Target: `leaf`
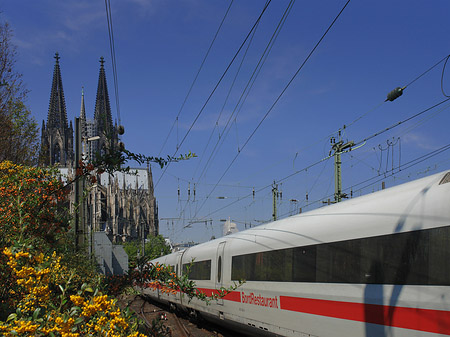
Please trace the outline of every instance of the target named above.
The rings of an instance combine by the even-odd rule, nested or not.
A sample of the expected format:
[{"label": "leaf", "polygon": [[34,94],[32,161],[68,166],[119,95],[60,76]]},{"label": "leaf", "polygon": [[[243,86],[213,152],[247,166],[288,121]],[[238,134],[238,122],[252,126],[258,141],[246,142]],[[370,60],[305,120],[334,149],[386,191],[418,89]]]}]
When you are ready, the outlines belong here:
[{"label": "leaf", "polygon": [[17,318],[17,314],[15,313],[13,313],[9,315],[6,322],[8,322],[12,320],[15,320]]},{"label": "leaf", "polygon": [[38,317],[40,313],[41,309],[42,308],[36,308],[36,309],[33,314],[33,320],[36,320]]},{"label": "leaf", "polygon": [[82,317],[80,317],[76,319],[74,323],[74,325],[76,325],[80,324],[84,322],[84,318]]}]

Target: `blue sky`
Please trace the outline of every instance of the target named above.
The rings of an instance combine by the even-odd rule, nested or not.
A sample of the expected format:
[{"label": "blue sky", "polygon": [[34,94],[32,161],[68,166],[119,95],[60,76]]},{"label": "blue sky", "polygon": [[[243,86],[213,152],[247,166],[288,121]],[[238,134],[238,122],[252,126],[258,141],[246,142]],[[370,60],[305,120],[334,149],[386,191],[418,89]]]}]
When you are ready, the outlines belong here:
[{"label": "blue sky", "polygon": [[[362,146],[342,156],[343,185],[345,192],[356,196],[379,190],[383,179],[387,187],[450,168],[449,150],[414,165],[414,160],[448,145],[449,101],[362,144],[362,140],[447,99],[440,90],[444,61],[415,81],[423,73],[450,53],[448,16],[450,12],[450,2],[446,0],[426,1],[351,1],[334,25],[274,106],[277,99],[346,2],[333,0],[295,1],[269,54],[242,106],[237,105],[246,85],[290,1],[272,0],[250,40],[245,44],[207,104],[207,100],[264,7],[265,0],[234,1],[169,138],[169,132],[231,1],[191,0],[111,0],[120,105],[120,118],[126,132],[122,139],[129,150],[149,155],[173,155],[181,141],[192,126],[178,153],[196,152],[198,158],[173,164],[165,171],[153,165],[160,218],[175,220],[160,220],[160,233],[178,242],[191,240],[201,242],[222,234],[222,219],[234,219],[242,231],[248,225],[270,220],[272,213],[272,184],[275,180],[282,194],[277,202],[278,214],[283,217],[317,207],[334,193],[333,158],[326,160],[330,152],[330,137],[345,125],[342,135],[344,141],[354,141]],[[1,15],[12,27],[18,54],[17,66],[30,92],[27,104],[40,126],[47,115],[55,52],[59,52],[68,116],[71,121],[80,114],[81,86],[84,86],[87,116],[93,116],[100,57],[104,56],[114,120],[118,120],[104,1],[0,0]],[[399,86],[407,86],[402,96],[393,102],[384,102],[388,92]],[[450,94],[450,64],[443,76],[444,89]],[[215,143],[220,144],[211,156]]]}]

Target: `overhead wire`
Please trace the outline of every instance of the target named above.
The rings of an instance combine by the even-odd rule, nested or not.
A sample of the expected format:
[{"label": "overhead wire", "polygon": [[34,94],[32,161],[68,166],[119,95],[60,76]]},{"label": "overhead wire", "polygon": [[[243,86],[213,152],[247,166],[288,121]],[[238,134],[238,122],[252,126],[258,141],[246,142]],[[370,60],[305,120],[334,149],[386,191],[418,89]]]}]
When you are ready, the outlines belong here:
[{"label": "overhead wire", "polygon": [[[219,135],[218,139],[200,175],[199,176],[198,181],[203,177],[208,168],[209,163],[215,159],[214,155],[217,154],[220,148],[224,142],[228,134],[231,129],[230,123],[234,116],[236,118],[246,99],[259,73],[266,61],[267,57],[271,50],[275,42],[278,35],[286,20],[295,1],[296,0],[291,0],[288,5],[285,11],[269,41],[258,62],[254,69],[252,74],[249,79],[240,97],[228,119],[226,124],[223,130]],[[244,95],[247,91],[247,96],[244,97]],[[239,104],[240,106],[239,110],[238,110]]]},{"label": "overhead wire", "polygon": [[435,117],[440,113],[444,111],[450,107],[450,104],[446,104],[448,105],[442,107],[433,114],[422,119],[418,121],[413,125],[410,126],[398,134],[399,137],[403,136],[408,133],[412,131],[414,129],[422,125],[431,119]]},{"label": "overhead wire", "polygon": [[[419,116],[428,111],[448,101],[449,100],[443,100],[435,105],[416,114],[387,128],[382,130],[383,131],[378,132],[358,143],[359,144],[383,133],[412,119]],[[417,77],[407,84],[404,88],[408,87],[427,73],[433,69],[443,61],[445,60],[444,66],[442,71],[441,82],[441,88],[442,92],[445,97],[449,97],[445,92],[443,88],[443,81],[445,69],[446,64],[450,55],[448,55],[428,69],[423,73]],[[379,104],[373,108],[357,118],[349,124],[343,127],[348,127],[357,122],[370,112],[376,109],[384,103],[384,101]],[[246,198],[252,194],[248,194],[250,195],[243,197],[236,200],[232,203],[221,208],[217,210],[212,213],[208,214],[209,215],[221,210],[232,205],[241,200]],[[269,188],[272,185],[267,185],[261,189]],[[211,194],[206,198],[206,201]],[[298,174],[298,171],[295,173],[293,174]],[[441,111],[447,107],[444,107]]]},{"label": "overhead wire", "polygon": [[[320,159],[320,160],[303,168],[283,178],[276,180],[275,179],[275,184],[281,183],[282,182],[299,173],[306,171],[319,164],[331,158],[331,156],[328,156],[328,157]],[[234,201],[224,206],[209,213],[203,217],[201,218],[209,217],[209,216],[229,207],[239,202],[252,196],[253,196],[253,192],[238,198]],[[255,194],[272,187],[272,183],[258,189],[255,189]]]},{"label": "overhead wire", "polygon": [[114,85],[116,105],[117,114],[119,125],[121,125],[119,95],[118,78],[117,74],[116,57],[114,40],[113,25],[112,16],[111,11],[110,0],[105,0],[106,13],[108,30],[110,50],[112,66]]},{"label": "overhead wire", "polygon": [[[217,89],[230,68],[239,54],[244,45],[259,22],[272,0],[267,1],[267,2],[259,16],[235,54],[215,86],[197,115],[192,123],[172,156],[173,158],[177,154],[179,149],[186,139],[195,124],[209,102],[211,98]],[[156,187],[159,183],[170,165],[170,160],[165,167],[155,186]]]},{"label": "overhead wire", "polygon": [[[433,69],[437,66],[442,62],[445,60],[446,60],[445,63],[446,64],[448,59],[450,56],[450,55],[448,55],[446,56],[436,63],[421,74],[407,84],[404,88],[408,87],[409,86],[413,83],[420,79],[422,77]],[[445,70],[445,66],[444,64],[444,68]],[[445,97],[445,94],[444,95]]]},{"label": "overhead wire", "polygon": [[[349,187],[344,190],[346,191],[351,190],[355,193],[373,185],[385,179],[393,176],[403,170],[408,169],[429,159],[446,151],[450,150],[450,144],[446,144],[448,145],[443,146],[424,155],[418,157],[406,163],[404,163],[398,166],[393,170],[388,173],[382,174],[377,175],[360,182]],[[320,202],[329,197],[332,198],[333,194],[324,197],[316,200],[302,207],[309,207]],[[357,190],[353,190],[354,187],[370,182],[373,181]],[[279,216],[281,217],[288,214],[288,212]]]},{"label": "overhead wire", "polygon": [[[441,91],[445,97],[450,97],[444,92],[443,85],[444,73],[447,62],[450,57],[450,54],[449,54],[430,67],[421,74],[417,76],[401,89],[405,89],[421,78],[436,67],[445,60],[442,72],[441,79]],[[344,124],[343,128],[347,128],[353,125],[370,113],[376,110],[386,102],[386,100],[383,100],[372,108],[365,112],[354,120],[348,124]],[[312,144],[307,146],[296,152],[296,156],[301,152],[310,147],[330,138],[332,136],[339,132],[339,131],[343,129],[339,128],[341,129],[335,131],[331,133],[325,137]]]},{"label": "overhead wire", "polygon": [[[200,157],[201,158],[195,170],[194,169],[193,177],[195,176],[198,169],[204,157],[204,155],[210,143],[216,129],[219,125],[220,119],[231,94],[232,90],[234,87],[239,74],[241,70],[243,64],[251,45],[257,30],[259,23],[258,24],[253,31],[251,38],[249,42],[242,58],[227,94],[213,129],[212,129],[208,140],[205,145],[204,149]],[[221,138],[220,131],[219,133],[219,139]]]},{"label": "overhead wire", "polygon": [[[392,128],[421,115],[426,112],[450,100],[450,98],[442,101],[406,119],[396,123],[392,126],[384,129],[381,131],[374,134],[355,144],[355,146],[362,143],[383,133]],[[334,156],[330,155],[308,166],[294,172],[282,178],[275,181],[275,183],[279,183],[289,179],[298,174],[302,172],[305,172],[311,168],[333,157]],[[253,195],[249,194],[243,197],[212,212],[205,216],[205,218],[215,213],[231,206],[239,201],[247,198]],[[272,183],[257,190],[256,192],[259,192],[263,190],[272,186]],[[305,206],[307,207],[317,202],[318,201],[314,201]],[[410,163],[410,162],[403,164],[399,165],[400,168]],[[203,200],[207,201],[210,195],[209,195]],[[356,184],[351,187],[357,186]],[[318,200],[323,200],[322,198]]]},{"label": "overhead wire", "polygon": [[[216,32],[213,39],[210,44],[208,49],[192,82],[189,89],[179,110],[177,115],[167,136],[159,152],[158,156],[160,156],[172,132],[174,127],[177,122],[182,111],[187,101],[196,82],[202,69],[211,50],[223,25],[232,5],[234,0],[231,1],[226,11]],[[178,143],[177,146],[178,148]]]},{"label": "overhead wire", "polygon": [[355,142],[355,146],[356,146],[365,142],[373,138],[390,130],[421,115],[448,101],[450,100],[450,98],[448,98],[436,104],[415,114],[388,127],[375,133],[370,136],[365,138],[359,142]]},{"label": "overhead wire", "polygon": [[442,70],[441,79],[441,88],[442,94],[446,97],[450,97],[450,96],[445,93],[444,86],[443,82],[444,80],[445,69],[448,61],[450,57],[450,53],[445,59],[445,62]]},{"label": "overhead wire", "polygon": [[249,142],[256,132],[273,109],[286,91],[292,83],[309,59],[328,33],[345,9],[351,0],[348,0],[338,14],[331,23],[305,59],[297,70],[285,86],[274,102],[263,117],[256,127],[247,139],[240,150],[233,159],[227,168],[219,179],[215,187],[211,191],[208,195],[204,203],[200,206],[200,210],[201,209],[209,197],[214,191],[216,187],[227,173],[238,157],[239,155]]}]

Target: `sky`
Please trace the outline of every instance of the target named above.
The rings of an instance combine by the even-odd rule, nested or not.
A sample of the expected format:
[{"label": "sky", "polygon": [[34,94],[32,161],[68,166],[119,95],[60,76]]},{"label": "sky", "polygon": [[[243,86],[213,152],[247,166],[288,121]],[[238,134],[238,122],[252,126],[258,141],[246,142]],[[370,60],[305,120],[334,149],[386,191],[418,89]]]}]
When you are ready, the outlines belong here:
[{"label": "sky", "polygon": [[[47,119],[55,52],[59,54],[68,117],[72,122],[80,112],[82,86],[84,90],[87,117],[93,118],[100,57],[104,57],[113,118],[126,127],[122,140],[130,151],[151,156],[174,156],[194,152],[197,158],[170,164],[165,170],[153,165],[152,170],[159,209],[160,233],[175,242],[203,242],[221,236],[224,220],[231,219],[240,230],[272,220],[273,210],[273,187],[277,187],[276,205],[278,219],[324,206],[326,201],[334,198],[334,159],[330,139],[342,140],[356,144],[351,151],[342,154],[342,186],[350,198],[380,190],[383,182],[389,187],[450,168],[449,106],[450,84],[450,65],[445,69],[446,56],[450,54],[448,17],[450,13],[449,0],[350,1],[339,16],[347,1],[342,0],[293,1],[272,0],[256,24],[266,4],[266,0],[110,0],[114,39],[119,108],[116,103],[105,2],[88,0],[0,0],[1,19],[9,23],[14,33],[13,42],[17,48],[17,68],[30,92],[26,103],[39,126]],[[404,86],[403,95],[392,101],[385,101],[388,91]]]}]

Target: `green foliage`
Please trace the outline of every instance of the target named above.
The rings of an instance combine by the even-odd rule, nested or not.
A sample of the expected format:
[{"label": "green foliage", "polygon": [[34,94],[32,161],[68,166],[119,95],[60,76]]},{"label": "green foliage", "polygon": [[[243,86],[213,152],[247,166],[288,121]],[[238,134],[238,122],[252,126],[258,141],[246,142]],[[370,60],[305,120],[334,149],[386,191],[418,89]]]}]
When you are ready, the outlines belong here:
[{"label": "green foliage", "polygon": [[[11,126],[9,138],[9,146],[7,150],[8,154],[5,159],[11,160],[12,162],[27,165],[34,165],[37,163],[39,150],[38,133],[38,128],[37,124],[29,111],[22,101],[16,99],[16,100],[9,103],[9,117],[11,122],[10,126]],[[4,152],[7,149],[3,149]]]},{"label": "green foliage", "polygon": [[[170,246],[167,245],[163,236],[160,235],[156,236],[149,236],[146,241],[144,251],[144,256],[147,260],[151,260],[156,258],[170,253]],[[138,255],[142,257],[142,243],[139,241],[133,241],[131,242],[127,242],[123,244],[124,249],[128,255],[129,259],[130,268],[135,267]]]},{"label": "green foliage", "polygon": [[178,162],[184,160],[188,160],[196,157],[196,153],[190,153],[176,157],[168,156],[166,158],[160,157],[147,156],[142,154],[137,154],[123,148],[119,148],[111,147],[104,154],[97,153],[93,164],[97,172],[107,172],[111,174],[118,171],[127,173],[131,171],[131,167],[126,164],[132,161],[136,162],[139,164],[157,163],[162,168],[172,162]]},{"label": "green foliage", "polygon": [[[62,261],[68,269],[76,270],[71,280],[71,284],[75,286],[84,282],[98,282],[98,276],[94,265],[84,252],[75,250],[74,237],[69,227],[70,219],[68,210],[67,195],[68,191],[58,177],[55,170],[51,168],[26,167],[6,161],[0,163],[0,251],[19,242],[22,247],[39,247],[40,251],[45,254],[55,251],[62,257]],[[21,292],[16,283],[14,275],[6,263],[6,255],[0,254],[0,303],[0,319],[11,310],[15,296]]]},{"label": "green foliage", "polygon": [[22,75],[15,70],[15,66],[17,55],[15,46],[11,43],[12,35],[12,31],[7,23],[0,23],[0,126],[0,161],[9,160],[18,164],[33,165],[37,163],[38,143],[38,127],[25,105],[25,101],[28,93],[22,81]]}]

